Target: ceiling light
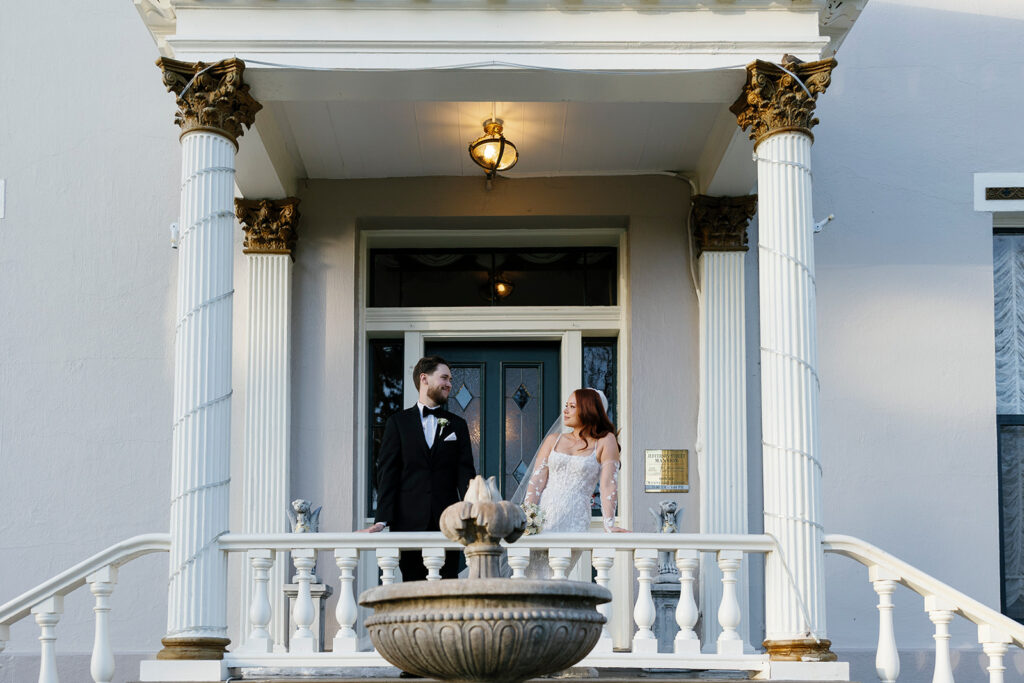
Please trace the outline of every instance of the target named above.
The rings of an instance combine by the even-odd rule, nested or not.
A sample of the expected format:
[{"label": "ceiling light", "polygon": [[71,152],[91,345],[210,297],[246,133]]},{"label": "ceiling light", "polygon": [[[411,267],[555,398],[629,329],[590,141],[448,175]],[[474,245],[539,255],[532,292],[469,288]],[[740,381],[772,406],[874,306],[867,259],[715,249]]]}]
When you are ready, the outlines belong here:
[{"label": "ceiling light", "polygon": [[506,139],[503,135],[503,120],[491,118],[483,122],[484,135],[469,144],[469,153],[474,162],[486,170],[488,180],[494,177],[497,172],[507,170],[513,167],[518,160],[518,152],[514,144]]}]

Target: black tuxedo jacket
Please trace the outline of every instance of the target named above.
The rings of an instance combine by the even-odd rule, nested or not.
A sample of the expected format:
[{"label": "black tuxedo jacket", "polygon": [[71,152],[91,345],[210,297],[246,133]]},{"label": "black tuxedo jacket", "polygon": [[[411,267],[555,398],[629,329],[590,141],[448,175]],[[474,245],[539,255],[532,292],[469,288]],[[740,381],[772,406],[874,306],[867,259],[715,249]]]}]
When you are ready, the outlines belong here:
[{"label": "black tuxedo jacket", "polygon": [[[428,448],[424,435],[418,405],[392,415],[386,423],[377,464],[377,505],[376,522],[386,522],[393,531],[438,531],[440,515],[446,507],[462,499],[475,472],[467,422],[446,410],[438,414],[438,419],[447,418],[448,424],[436,432],[432,448]],[[454,433],[454,440],[444,440]]]}]

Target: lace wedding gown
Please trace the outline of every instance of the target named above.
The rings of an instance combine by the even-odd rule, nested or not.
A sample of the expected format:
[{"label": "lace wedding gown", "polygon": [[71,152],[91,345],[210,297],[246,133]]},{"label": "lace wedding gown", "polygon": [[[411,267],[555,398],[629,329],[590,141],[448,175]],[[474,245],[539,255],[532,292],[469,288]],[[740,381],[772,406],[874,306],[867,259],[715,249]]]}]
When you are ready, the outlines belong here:
[{"label": "lace wedding gown", "polygon": [[[600,479],[601,503],[604,528],[607,532],[613,528],[617,498],[617,474],[620,461],[609,459],[603,464],[598,461],[596,446],[588,455],[572,455],[557,450],[560,434],[547,457],[539,457],[529,481],[525,502],[538,504],[545,518],[541,533],[589,532],[591,517],[591,498]],[[548,578],[550,574],[546,552],[533,551],[525,574],[531,578]],[[575,565],[582,551],[573,550],[571,566]]]}]

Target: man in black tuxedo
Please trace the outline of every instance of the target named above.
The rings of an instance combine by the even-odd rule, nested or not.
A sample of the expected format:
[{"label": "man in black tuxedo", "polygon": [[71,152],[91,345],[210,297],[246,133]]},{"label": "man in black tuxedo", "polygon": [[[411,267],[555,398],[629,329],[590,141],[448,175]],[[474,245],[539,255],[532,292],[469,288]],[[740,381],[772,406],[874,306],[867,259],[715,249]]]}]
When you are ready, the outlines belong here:
[{"label": "man in black tuxedo", "polygon": [[[445,360],[437,356],[428,356],[417,361],[412,377],[420,395],[417,404],[390,417],[386,423],[377,463],[377,511],[374,524],[365,531],[378,532],[388,528],[394,531],[438,531],[440,516],[445,508],[463,498],[475,471],[467,423],[461,418],[439,407],[447,401],[451,388],[451,371]],[[420,551],[401,551],[399,567],[404,581],[425,580],[427,572]],[[441,572],[442,578],[457,578],[460,552],[448,551]]]}]

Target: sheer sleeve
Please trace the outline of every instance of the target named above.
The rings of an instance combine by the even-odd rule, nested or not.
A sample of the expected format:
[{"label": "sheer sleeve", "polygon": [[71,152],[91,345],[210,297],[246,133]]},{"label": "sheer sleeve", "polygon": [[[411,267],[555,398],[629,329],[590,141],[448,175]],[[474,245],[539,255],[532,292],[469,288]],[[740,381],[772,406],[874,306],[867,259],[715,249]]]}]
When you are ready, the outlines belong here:
[{"label": "sheer sleeve", "polygon": [[548,478],[548,452],[542,452],[538,456],[528,483],[527,491],[524,503],[530,503],[537,504],[546,486]]},{"label": "sheer sleeve", "polygon": [[608,533],[615,525],[615,518],[617,503],[617,477],[620,467],[620,463],[617,448],[612,452],[606,446],[604,457],[601,462],[600,479],[601,505],[604,529]]}]

